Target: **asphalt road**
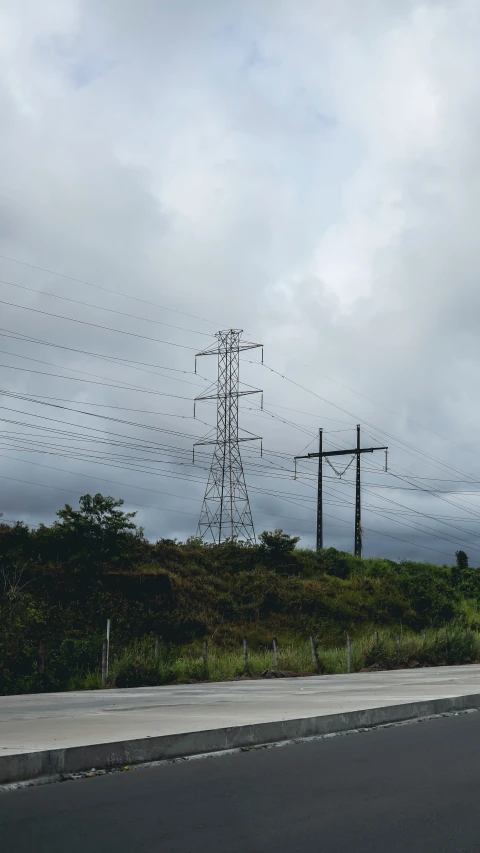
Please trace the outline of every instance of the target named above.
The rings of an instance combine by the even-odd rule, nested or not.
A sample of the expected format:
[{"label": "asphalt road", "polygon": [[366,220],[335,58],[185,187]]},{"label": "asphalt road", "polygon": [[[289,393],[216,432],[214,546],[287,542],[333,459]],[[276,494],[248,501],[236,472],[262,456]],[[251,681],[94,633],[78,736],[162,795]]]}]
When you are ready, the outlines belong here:
[{"label": "asphalt road", "polygon": [[297,853],[479,853],[480,824],[477,795],[480,789],[480,713],[475,713],[319,741],[137,770],[131,772],[0,793],[0,848],[7,853],[115,853],[146,851],[156,853]]}]

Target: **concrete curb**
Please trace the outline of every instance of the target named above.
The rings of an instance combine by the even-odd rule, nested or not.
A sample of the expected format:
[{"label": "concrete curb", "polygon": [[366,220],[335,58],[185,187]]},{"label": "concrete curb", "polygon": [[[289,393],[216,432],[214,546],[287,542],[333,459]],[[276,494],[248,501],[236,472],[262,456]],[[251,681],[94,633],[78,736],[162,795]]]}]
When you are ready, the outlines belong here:
[{"label": "concrete curb", "polygon": [[480,708],[480,693],[466,696],[442,698],[329,715],[254,724],[202,731],[158,736],[114,742],[13,754],[0,756],[0,785],[33,780],[60,778],[65,775],[96,769],[106,769],[221,751],[343,732],[355,729],[401,722],[439,714]]}]

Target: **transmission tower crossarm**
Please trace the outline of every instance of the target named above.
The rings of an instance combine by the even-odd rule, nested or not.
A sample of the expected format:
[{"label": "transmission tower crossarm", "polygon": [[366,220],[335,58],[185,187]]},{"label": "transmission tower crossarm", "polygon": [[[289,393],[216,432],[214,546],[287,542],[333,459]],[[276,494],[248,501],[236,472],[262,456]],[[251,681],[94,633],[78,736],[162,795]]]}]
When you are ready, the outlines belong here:
[{"label": "transmission tower crossarm", "polygon": [[[254,389],[248,390],[239,391],[233,394],[225,394],[226,397],[233,396],[237,398],[242,396],[255,394],[262,393],[261,389]],[[202,400],[217,399],[219,394],[216,393],[214,394],[210,394],[200,395],[195,398],[196,403],[197,402]]]},{"label": "transmission tower crossarm", "polygon": [[[194,447],[202,445],[215,445],[219,443],[217,439],[213,439],[209,440],[202,440],[195,442]],[[250,437],[239,437],[238,440],[239,443],[243,442],[252,441],[260,441],[262,440],[260,436],[252,436]]]},{"label": "transmission tower crossarm", "polygon": [[[196,354],[195,358],[211,355],[218,355],[223,354],[222,343],[215,342],[215,343]],[[255,343],[247,341],[239,340],[237,348],[237,352],[241,352],[256,348],[263,348],[263,344],[259,343]],[[222,331],[216,334],[221,336],[236,335],[241,335],[243,330],[232,330]]]}]

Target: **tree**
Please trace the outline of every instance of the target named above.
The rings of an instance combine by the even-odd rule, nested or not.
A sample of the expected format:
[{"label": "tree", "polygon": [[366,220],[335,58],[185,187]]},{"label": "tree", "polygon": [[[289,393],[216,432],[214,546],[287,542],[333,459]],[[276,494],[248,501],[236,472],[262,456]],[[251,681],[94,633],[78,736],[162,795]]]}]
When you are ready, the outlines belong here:
[{"label": "tree", "polygon": [[318,567],[327,574],[344,579],[348,577],[354,569],[356,564],[356,559],[352,555],[341,552],[332,547],[321,551],[318,556]]},{"label": "tree", "polygon": [[398,584],[405,597],[406,601],[410,603],[411,610],[415,611],[419,620],[418,627],[427,620],[432,624],[443,624],[453,618],[455,609],[451,588],[447,575],[437,570],[429,564],[425,564],[408,561],[404,561],[398,565],[397,574]]},{"label": "tree", "polygon": [[298,561],[294,552],[300,537],[295,537],[283,532],[283,529],[277,529],[272,532],[263,531],[259,537],[260,545],[258,550],[263,563],[268,567],[273,569],[281,573],[294,573],[299,570]]},{"label": "tree", "polygon": [[456,565],[451,568],[451,576],[454,587],[459,587],[465,579],[466,575],[468,572],[468,555],[462,550],[460,550],[455,553],[456,559]]},{"label": "tree", "polygon": [[469,566],[468,556],[464,551],[460,550],[456,552],[456,565],[452,569],[452,580],[454,585],[461,594],[467,597],[478,598],[480,594],[480,570]]},{"label": "tree", "polygon": [[16,521],[14,525],[9,525],[0,521],[0,558],[3,564],[12,563],[16,563],[20,560],[26,562],[32,556],[33,546],[33,538],[27,525],[20,521]]},{"label": "tree", "polygon": [[62,557],[76,568],[95,570],[106,564],[113,564],[117,566],[130,563],[139,541],[143,539],[143,530],[135,525],[132,520],[136,516],[135,512],[126,513],[122,510],[123,500],[97,494],[93,496],[86,494],[79,499],[79,509],[75,510],[68,504],[56,513],[61,520],[54,522],[51,529],[53,536],[61,545]]}]

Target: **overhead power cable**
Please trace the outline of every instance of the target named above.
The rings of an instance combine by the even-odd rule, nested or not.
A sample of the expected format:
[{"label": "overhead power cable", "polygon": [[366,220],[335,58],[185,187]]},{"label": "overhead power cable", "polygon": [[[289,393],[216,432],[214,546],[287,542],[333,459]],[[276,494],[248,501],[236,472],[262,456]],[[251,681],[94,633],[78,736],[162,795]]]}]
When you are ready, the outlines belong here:
[{"label": "overhead power cable", "polygon": [[[124,390],[151,394],[185,400],[192,402],[192,398],[158,391],[151,389],[146,389],[139,386],[129,386],[91,380],[76,377],[72,377],[16,366],[4,364],[0,364],[0,368],[10,369],[58,378],[66,380],[79,382]],[[70,368],[63,368],[68,370]]]},{"label": "overhead power cable", "polygon": [[201,335],[207,337],[212,337],[209,333],[174,325],[150,317],[143,317],[103,306],[96,305],[57,294],[53,294],[45,291],[36,289],[23,285],[0,279],[0,284],[6,285],[31,292],[42,296],[46,296],[97,310],[105,311],[126,317],[130,319],[135,319],[179,330]]},{"label": "overhead power cable", "polygon": [[69,317],[45,311],[31,307],[20,305],[3,300],[0,300],[0,304],[56,318],[92,327],[117,333],[141,339],[185,349],[195,352],[197,348],[175,342],[162,340],[155,338],[128,331],[105,326],[76,318]]},{"label": "overhead power cable", "polygon": [[53,275],[106,292],[111,293],[155,307],[205,322],[211,325],[218,326],[210,319],[202,318],[198,316],[171,308],[149,300],[100,285],[62,273],[48,269],[8,256],[0,254],[0,258]]},{"label": "overhead power cable", "polygon": [[140,362],[125,358],[126,357],[115,356],[103,353],[98,353],[67,346],[37,338],[0,327],[0,336],[17,340],[23,343],[27,342],[51,347],[108,361],[122,365],[131,365],[156,368],[158,370],[166,370],[179,373],[198,376],[205,381],[209,381],[197,372],[187,370],[164,365],[158,365],[147,362]]},{"label": "overhead power cable", "polygon": [[[112,293],[136,301],[196,319],[218,327],[226,324],[222,323],[215,323],[210,319],[203,318],[196,315],[168,307],[149,300],[100,285],[85,280],[39,266],[13,257],[0,254],[2,259],[75,282],[106,292]],[[284,357],[315,373],[325,379],[365,399],[369,402],[426,431],[451,443],[451,439],[438,433],[374,400],[361,393],[326,375],[286,353],[274,347],[270,348]],[[277,374],[290,381],[295,381],[279,373]],[[465,447],[469,452],[476,453],[471,448]]]},{"label": "overhead power cable", "polygon": [[[411,545],[429,550],[431,550],[446,556],[448,552],[442,552],[437,549],[422,545],[418,543],[412,543],[407,540],[369,528],[363,528],[366,530],[373,533]],[[43,488],[49,488],[63,491],[71,493],[71,489],[43,484],[11,477],[1,474],[0,478],[15,482],[19,482]],[[341,522],[342,524],[349,523],[345,519],[329,514],[325,514],[329,517]],[[157,507],[149,507],[152,508],[164,511],[163,508]],[[185,515],[190,513],[181,513]],[[133,504],[137,506],[141,504]],[[269,514],[268,517],[272,517]]]},{"label": "overhead power cable", "polygon": [[[96,378],[106,379],[109,381],[120,381],[110,377],[99,376],[96,374],[63,365],[59,365],[54,363],[33,357],[20,354],[10,351],[0,349],[0,353],[9,355],[24,360],[28,360],[37,363],[66,370],[88,376],[92,376]],[[151,375],[159,376],[168,380],[192,385],[196,387],[201,387],[201,383],[183,379],[176,376],[170,376],[156,371],[146,370],[142,367],[130,366],[130,368]]]},{"label": "overhead power cable", "polygon": [[[411,445],[395,436],[385,430],[379,428],[364,419],[363,422],[383,435],[387,437],[403,447],[408,449],[438,464],[442,467],[449,469],[457,473],[465,475],[465,472],[448,465],[435,457],[431,456],[423,451],[418,450]],[[292,379],[286,376],[263,362],[263,366],[268,370],[277,375],[301,389],[317,397],[324,402],[355,418],[354,414],[323,397],[316,392],[309,389]]]}]

